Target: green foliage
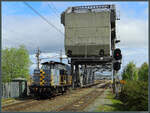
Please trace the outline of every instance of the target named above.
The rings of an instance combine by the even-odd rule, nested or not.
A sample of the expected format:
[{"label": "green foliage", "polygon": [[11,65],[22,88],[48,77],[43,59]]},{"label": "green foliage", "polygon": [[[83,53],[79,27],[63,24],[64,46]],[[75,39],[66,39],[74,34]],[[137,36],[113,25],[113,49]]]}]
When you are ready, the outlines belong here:
[{"label": "green foliage", "polygon": [[138,71],[135,64],[133,62],[129,62],[129,64],[124,68],[122,76],[123,78],[123,80],[138,80]]},{"label": "green foliage", "polygon": [[120,95],[120,99],[124,104],[126,106],[126,110],[133,111],[147,111],[148,109],[148,82],[140,81],[127,81],[127,83],[125,85],[123,90],[121,91]]},{"label": "green foliage", "polygon": [[138,70],[135,65],[135,64],[132,63],[134,62],[130,62],[125,68],[123,71],[123,72],[122,76],[125,81],[126,79],[126,83],[123,88],[123,89],[120,94],[120,98],[125,105],[126,105],[126,109],[132,111],[147,111],[148,109],[148,65],[147,63],[143,63],[141,67]]},{"label": "green foliage", "polygon": [[148,81],[148,65],[145,61],[145,63],[143,63],[139,70],[138,74],[139,76],[139,80],[146,81]]},{"label": "green foliage", "polygon": [[30,61],[28,52],[24,46],[22,45],[18,48],[9,48],[11,49],[5,48],[7,49],[2,50],[2,81],[4,82],[8,82],[12,80],[14,78],[21,77],[29,79],[29,68],[31,61]]}]

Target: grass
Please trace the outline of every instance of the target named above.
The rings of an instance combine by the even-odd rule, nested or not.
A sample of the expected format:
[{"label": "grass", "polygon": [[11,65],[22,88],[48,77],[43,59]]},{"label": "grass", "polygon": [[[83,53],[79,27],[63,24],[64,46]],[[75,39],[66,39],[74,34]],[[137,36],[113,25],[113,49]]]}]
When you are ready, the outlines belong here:
[{"label": "grass", "polygon": [[97,110],[94,112],[102,112],[105,111],[103,112],[116,111],[125,111],[124,108],[124,107],[123,103],[119,100],[114,98],[115,97],[115,93],[114,95],[111,91],[108,91],[108,93],[106,97],[104,98],[108,100],[105,101],[109,101],[110,104],[104,104],[103,106],[99,106]]}]

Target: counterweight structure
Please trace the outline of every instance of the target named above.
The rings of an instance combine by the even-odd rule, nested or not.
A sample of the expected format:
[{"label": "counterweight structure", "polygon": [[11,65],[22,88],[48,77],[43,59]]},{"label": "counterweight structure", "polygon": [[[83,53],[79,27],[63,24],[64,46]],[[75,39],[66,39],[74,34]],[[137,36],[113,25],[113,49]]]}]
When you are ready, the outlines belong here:
[{"label": "counterweight structure", "polygon": [[76,82],[73,82],[73,86],[78,86],[80,81],[78,80],[80,80],[78,76],[79,70],[79,65],[84,69],[85,73],[87,73],[87,67],[91,67],[90,69],[88,68],[88,71],[94,75],[94,71],[92,72],[90,71],[94,70],[94,66],[100,65],[104,68],[108,69],[112,69],[113,55],[113,53],[115,49],[115,45],[118,41],[116,38],[116,20],[118,19],[116,15],[116,10],[115,5],[93,5],[89,6],[84,6],[70,7],[65,11],[61,14],[61,23],[64,25],[65,29],[65,50],[66,54],[71,60],[72,71],[73,79]]}]

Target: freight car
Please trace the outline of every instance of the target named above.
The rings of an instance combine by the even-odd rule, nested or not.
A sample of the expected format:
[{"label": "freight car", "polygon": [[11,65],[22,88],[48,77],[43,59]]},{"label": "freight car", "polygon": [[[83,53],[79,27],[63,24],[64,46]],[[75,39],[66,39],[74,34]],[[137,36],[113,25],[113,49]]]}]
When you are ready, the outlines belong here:
[{"label": "freight car", "polygon": [[72,77],[70,73],[70,67],[67,65],[63,63],[52,61],[48,62],[41,63],[43,64],[42,65],[41,69],[36,69],[34,70],[33,81],[31,85],[29,86],[30,92],[30,94],[36,97],[38,96],[43,97],[48,97],[52,95],[54,95],[60,93],[64,93],[70,86],[71,88],[72,82]]}]

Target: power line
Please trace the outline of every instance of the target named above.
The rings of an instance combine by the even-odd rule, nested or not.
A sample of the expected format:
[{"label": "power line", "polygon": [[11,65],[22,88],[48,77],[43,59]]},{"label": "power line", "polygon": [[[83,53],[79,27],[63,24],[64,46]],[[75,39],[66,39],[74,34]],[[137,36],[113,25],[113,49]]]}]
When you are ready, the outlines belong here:
[{"label": "power line", "polygon": [[[59,15],[56,13],[56,10],[55,11],[53,10],[53,11],[57,17],[59,18]],[[49,8],[52,9],[52,8],[49,3],[47,3]],[[54,8],[53,8],[54,9]]]},{"label": "power line", "polygon": [[51,3],[52,5],[55,10],[56,13],[60,13],[59,12],[52,2]]},{"label": "power line", "polygon": [[37,11],[31,6],[26,2],[23,2],[24,4],[32,10],[38,15],[46,22],[51,26],[53,27],[64,36],[63,32],[60,30],[54,25],[50,22]]}]

